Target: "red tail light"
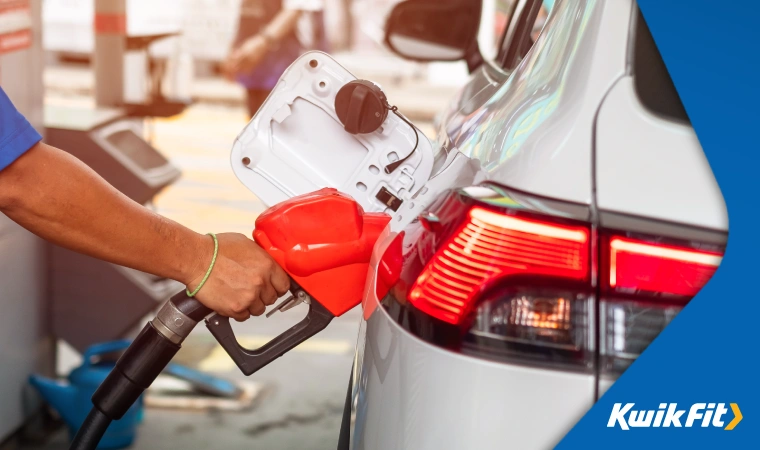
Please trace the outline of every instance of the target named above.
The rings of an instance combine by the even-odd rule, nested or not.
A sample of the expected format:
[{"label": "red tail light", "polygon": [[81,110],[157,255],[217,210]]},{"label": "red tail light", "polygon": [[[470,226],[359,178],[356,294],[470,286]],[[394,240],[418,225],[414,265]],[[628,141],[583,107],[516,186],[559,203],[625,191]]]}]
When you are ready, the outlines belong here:
[{"label": "red tail light", "polygon": [[609,242],[610,261],[609,268],[609,285],[611,289],[620,292],[643,292],[668,294],[693,297],[710,279],[719,265],[722,257],[720,253],[697,250],[669,245],[654,244],[626,238],[614,237]]},{"label": "red tail light", "polygon": [[586,280],[589,276],[589,232],[586,227],[560,225],[538,220],[516,217],[476,207],[469,211],[467,220],[437,252],[419,276],[410,291],[408,298],[414,306],[430,315],[448,323],[457,324],[469,313],[477,296],[495,282],[511,275],[538,275],[576,280]]},{"label": "red tail light", "polygon": [[[674,239],[664,243],[665,237],[591,229],[589,208],[513,192],[491,184],[448,193],[437,200],[419,222],[409,224],[403,239],[383,259],[379,272],[377,288],[378,297],[387,292],[382,304],[400,325],[424,340],[460,353],[491,359],[577,371],[596,372],[615,378],[642,352],[682,308],[685,303],[705,285],[720,264],[723,245]],[[696,234],[717,243],[725,237],[701,230]],[[642,218],[629,222],[639,228]]]},{"label": "red tail light", "polygon": [[613,233],[603,240],[604,254],[603,263],[606,268],[606,277],[603,281],[600,303],[601,373],[607,377],[615,378],[631,364],[675,317],[683,307],[711,278],[721,262],[722,253],[719,249],[705,250],[684,244],[662,243],[655,236],[650,240],[640,238],[636,239]]}]

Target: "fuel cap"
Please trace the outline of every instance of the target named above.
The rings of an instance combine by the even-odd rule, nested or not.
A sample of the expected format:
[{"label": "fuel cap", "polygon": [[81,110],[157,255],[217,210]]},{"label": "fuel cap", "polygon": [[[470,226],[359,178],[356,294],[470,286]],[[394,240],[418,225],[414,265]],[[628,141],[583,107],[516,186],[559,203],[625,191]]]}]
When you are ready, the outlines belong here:
[{"label": "fuel cap", "polygon": [[386,96],[379,86],[369,81],[363,80],[354,80],[344,85],[338,92],[335,99],[335,111],[345,130],[352,134],[364,134],[373,132],[380,128],[387,117],[389,109]]}]

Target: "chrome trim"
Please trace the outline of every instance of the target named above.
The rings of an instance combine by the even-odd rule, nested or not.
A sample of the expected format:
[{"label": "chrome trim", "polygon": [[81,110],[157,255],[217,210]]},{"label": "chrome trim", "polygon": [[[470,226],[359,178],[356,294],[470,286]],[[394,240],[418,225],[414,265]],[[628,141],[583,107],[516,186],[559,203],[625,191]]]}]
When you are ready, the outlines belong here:
[{"label": "chrome trim", "polygon": [[520,191],[512,188],[494,183],[489,181],[479,185],[459,189],[458,192],[462,195],[496,207],[504,207],[516,210],[535,213],[560,218],[591,222],[592,218],[589,205],[567,202]]},{"label": "chrome trim", "polygon": [[156,329],[158,331],[173,343],[178,344],[182,342],[193,330],[197,323],[178,310],[171,301],[167,301],[158,312],[155,318],[151,322]]},{"label": "chrome trim", "polygon": [[659,220],[606,211],[600,211],[599,223],[602,228],[633,232],[681,240],[695,241],[705,244],[712,244],[722,246],[726,245],[728,237],[728,232],[714,229],[701,228],[689,225],[663,221]]}]

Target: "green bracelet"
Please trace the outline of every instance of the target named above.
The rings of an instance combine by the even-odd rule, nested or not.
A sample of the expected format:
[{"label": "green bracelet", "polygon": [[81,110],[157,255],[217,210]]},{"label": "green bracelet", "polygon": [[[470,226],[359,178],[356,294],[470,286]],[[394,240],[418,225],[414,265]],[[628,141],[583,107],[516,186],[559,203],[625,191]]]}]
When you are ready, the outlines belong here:
[{"label": "green bracelet", "polygon": [[194,297],[204,285],[208,279],[216,262],[218,250],[218,241],[216,235],[213,233],[206,233],[213,238],[214,244],[214,252],[212,260],[209,267],[200,283],[192,293],[186,288],[186,293],[188,297]]}]

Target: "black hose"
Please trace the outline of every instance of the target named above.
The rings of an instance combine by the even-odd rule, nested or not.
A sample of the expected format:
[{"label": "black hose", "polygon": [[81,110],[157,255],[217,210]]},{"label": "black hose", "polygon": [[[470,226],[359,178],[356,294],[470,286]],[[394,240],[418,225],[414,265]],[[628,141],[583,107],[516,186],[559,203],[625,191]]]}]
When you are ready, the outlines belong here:
[{"label": "black hose", "polygon": [[[112,420],[119,420],[151,384],[171,360],[180,348],[179,344],[174,342],[157,330],[151,322],[146,325],[119,359],[114,367],[92,396],[93,407],[71,443],[70,450],[95,450]],[[212,312],[196,300],[187,296],[184,291],[174,296],[171,300],[177,308],[192,321],[193,325]]]},{"label": "black hose", "polygon": [[94,406],[79,429],[68,450],[95,450],[111,422],[110,418],[96,408]]}]

